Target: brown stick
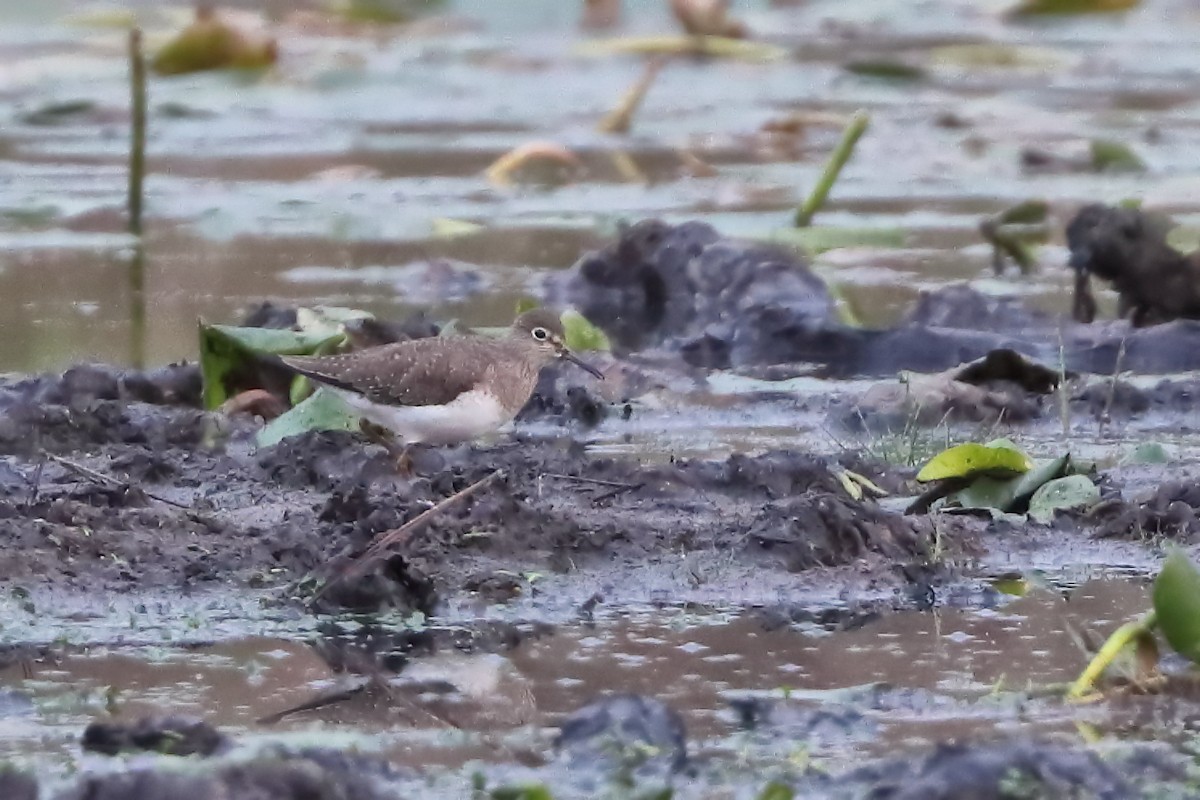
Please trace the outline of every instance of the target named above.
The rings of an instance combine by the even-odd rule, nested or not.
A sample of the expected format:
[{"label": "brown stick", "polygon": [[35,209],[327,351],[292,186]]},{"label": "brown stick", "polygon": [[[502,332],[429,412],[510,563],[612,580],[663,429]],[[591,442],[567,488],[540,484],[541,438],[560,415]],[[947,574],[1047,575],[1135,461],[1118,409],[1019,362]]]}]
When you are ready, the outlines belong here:
[{"label": "brown stick", "polygon": [[393,545],[407,540],[413,531],[454,504],[468,498],[503,474],[503,469],[498,469],[487,476],[448,497],[398,528],[380,533],[362,554],[332,576],[308,601],[309,606],[320,598],[330,589],[342,581],[362,574],[380,560],[385,551]]},{"label": "brown stick", "polygon": [[[54,454],[46,453],[45,457],[58,463],[81,475],[99,483],[117,487],[131,485],[118,478],[93,469],[84,465]],[[148,498],[165,504],[188,511],[192,510],[191,506],[159,496],[138,488]]]}]

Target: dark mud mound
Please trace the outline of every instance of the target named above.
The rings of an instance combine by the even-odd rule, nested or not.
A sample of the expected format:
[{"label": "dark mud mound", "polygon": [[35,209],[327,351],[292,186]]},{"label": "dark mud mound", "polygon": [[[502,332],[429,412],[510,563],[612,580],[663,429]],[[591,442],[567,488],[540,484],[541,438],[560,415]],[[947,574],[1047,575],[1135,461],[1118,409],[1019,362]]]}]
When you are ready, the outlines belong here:
[{"label": "dark mud mound", "polygon": [[392,773],[386,763],[361,756],[326,750],[291,751],[281,748],[239,763],[215,765],[209,771],[143,770],[87,777],[80,780],[76,786],[54,796],[55,800],[232,800],[380,800],[396,798],[396,791],[385,786]]},{"label": "dark mud mound", "polygon": [[[1110,375],[1116,368],[1149,374],[1200,369],[1200,323],[1182,320],[1146,328],[1131,328],[1124,322],[1092,327],[1059,320],[1027,309],[1015,298],[988,298],[964,284],[924,293],[911,313],[895,329],[859,330],[839,323],[829,290],[796,256],[762,245],[721,237],[710,225],[694,221],[672,226],[657,220],[646,220],[623,229],[616,243],[581,258],[567,275],[549,278],[546,292],[553,302],[572,304],[608,332],[621,352],[658,348],[677,353],[691,366],[714,368],[805,362],[821,365],[824,374],[834,377],[894,375],[897,371],[938,372],[981,357],[994,350],[1009,349],[1051,365],[1064,360],[1067,370]],[[1152,290],[1184,305],[1145,322],[1191,316],[1189,296],[1200,295],[1200,279],[1178,278],[1182,257],[1175,253],[1173,267],[1154,267],[1167,286]],[[1105,251],[1099,242],[1087,246],[1088,258],[1100,258]],[[1098,274],[1112,272],[1105,261],[1088,267]],[[1143,231],[1137,241],[1158,241]],[[1149,279],[1140,274],[1135,283],[1144,287]]]},{"label": "dark mud mound", "polygon": [[1137,327],[1183,318],[1200,319],[1200,252],[1185,257],[1166,242],[1167,224],[1138,209],[1109,207],[1093,203],[1081,209],[1066,228],[1067,243],[1070,250],[1070,265],[1080,277],[1076,284],[1076,317],[1082,322],[1091,322],[1095,315],[1095,303],[1090,294],[1087,278],[1093,275],[1110,282],[1119,295],[1119,313]]},{"label": "dark mud mound", "polygon": [[30,455],[42,452],[72,452],[103,444],[139,444],[161,449],[176,445],[195,446],[211,433],[212,420],[199,412],[159,411],[153,405],[200,407],[200,374],[195,366],[175,365],[151,372],[123,371],[103,366],[85,365],[66,370],[61,376],[43,376],[7,384],[0,388],[0,454]]},{"label": "dark mud mound", "polygon": [[1095,534],[1100,537],[1139,540],[1169,539],[1182,542],[1193,542],[1200,533],[1200,486],[1193,481],[1182,480],[1165,483],[1147,495],[1129,500],[1114,499],[1103,504],[1094,514],[1099,523]]},{"label": "dark mud mound", "polygon": [[559,758],[570,763],[572,770],[590,770],[601,776],[610,776],[624,769],[632,769],[641,780],[653,776],[660,779],[683,768],[687,760],[686,734],[682,720],[676,712],[656,699],[632,694],[621,694],[597,700],[571,713],[562,723],[555,745]]},{"label": "dark mud mound", "polygon": [[85,729],[81,743],[83,750],[112,755],[127,752],[147,751],[167,755],[194,755],[209,756],[228,749],[232,742],[215,728],[202,720],[188,717],[148,717],[131,724],[94,722]]},{"label": "dark mud mound", "polygon": [[619,347],[627,351],[665,344],[679,351],[690,365],[718,368],[754,363],[809,360],[820,352],[820,333],[836,323],[833,301],[823,282],[792,256],[780,250],[721,238],[710,225],[694,221],[674,227],[657,220],[645,220],[623,230],[617,242],[602,250],[584,257],[575,267],[562,290],[565,299],[610,333]]},{"label": "dark mud mound", "polygon": [[[304,596],[307,578],[321,579],[363,552],[371,542],[500,468],[504,476],[469,501],[447,508],[363,578],[343,582],[325,599],[338,608],[372,609],[386,606],[434,614],[441,599],[472,590],[492,597],[522,569],[568,571],[587,564],[647,564],[690,551],[726,551],[749,564],[791,569],[846,563],[873,553],[885,562],[922,560],[927,535],[918,523],[851,500],[825,462],[789,453],[646,466],[636,460],[589,456],[579,444],[543,440],[507,441],[496,446],[426,449],[416,454],[417,474],[401,477],[383,447],[347,432],[311,432],[260,451],[249,446],[252,429],[190,408],[148,405],[118,393],[114,398],[86,400],[72,393],[61,406],[45,400],[63,381],[50,379],[0,391],[21,399],[0,408],[0,420],[23,414],[16,456],[0,457],[0,580],[98,591],[178,587],[185,590],[219,582],[292,588],[289,596]],[[25,455],[47,441],[67,456],[44,459]]]}]

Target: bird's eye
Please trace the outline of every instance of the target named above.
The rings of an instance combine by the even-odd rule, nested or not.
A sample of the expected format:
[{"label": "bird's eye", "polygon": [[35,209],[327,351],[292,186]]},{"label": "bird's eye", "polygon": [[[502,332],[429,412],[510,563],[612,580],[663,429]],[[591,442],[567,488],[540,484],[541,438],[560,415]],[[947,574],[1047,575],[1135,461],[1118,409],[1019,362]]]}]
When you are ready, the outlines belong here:
[{"label": "bird's eye", "polygon": [[549,333],[544,327],[536,327],[532,329],[531,333],[534,338],[539,341],[546,341],[549,337]]}]

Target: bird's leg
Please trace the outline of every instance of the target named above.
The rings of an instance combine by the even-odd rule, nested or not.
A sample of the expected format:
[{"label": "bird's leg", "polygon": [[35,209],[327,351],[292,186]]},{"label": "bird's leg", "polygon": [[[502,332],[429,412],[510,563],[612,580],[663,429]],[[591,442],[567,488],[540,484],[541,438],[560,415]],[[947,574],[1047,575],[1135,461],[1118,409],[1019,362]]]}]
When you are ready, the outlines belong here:
[{"label": "bird's leg", "polygon": [[360,421],[360,427],[363,432],[371,441],[384,447],[395,465],[398,474],[403,477],[409,477],[413,474],[414,464],[410,454],[411,446],[399,440],[387,429],[364,420]]}]

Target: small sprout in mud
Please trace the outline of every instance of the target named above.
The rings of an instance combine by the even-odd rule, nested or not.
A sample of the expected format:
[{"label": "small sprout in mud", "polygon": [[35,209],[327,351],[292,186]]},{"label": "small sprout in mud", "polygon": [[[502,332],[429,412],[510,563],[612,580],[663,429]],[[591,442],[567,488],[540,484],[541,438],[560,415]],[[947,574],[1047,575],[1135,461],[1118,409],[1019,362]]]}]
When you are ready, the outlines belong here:
[{"label": "small sprout in mud", "polygon": [[486,169],[485,175],[492,184],[501,187],[507,187],[516,184],[532,184],[546,186],[557,186],[572,182],[585,172],[584,164],[575,154],[563,146],[554,142],[540,141],[520,145],[502,156]]},{"label": "small sprout in mud", "polygon": [[797,211],[794,218],[794,227],[806,227],[811,224],[812,219],[824,204],[841,171],[852,155],[857,143],[868,127],[871,117],[864,111],[859,111],[854,116],[844,130],[841,139],[831,155],[814,189]]},{"label": "small sprout in mud", "polygon": [[271,66],[277,59],[276,42],[260,32],[236,27],[218,15],[210,6],[201,5],[197,7],[194,21],[171,41],[162,47],[153,60],[153,69],[161,75],[176,75],[201,71],[227,69],[257,70]]},{"label": "small sprout in mud", "polygon": [[643,73],[638,80],[626,93],[615,108],[606,115],[597,126],[597,130],[602,133],[623,134],[629,131],[633,118],[657,76],[666,63],[666,59],[656,58],[649,61],[645,66]]},{"label": "small sprout in mud", "polygon": [[993,248],[993,271],[998,275],[1003,274],[1006,258],[1011,258],[1018,266],[1022,274],[1029,274],[1037,263],[1031,249],[1033,245],[1044,243],[1049,238],[1048,204],[1041,200],[1029,200],[1007,209],[994,216],[984,219],[980,224],[979,229],[982,236]]}]

